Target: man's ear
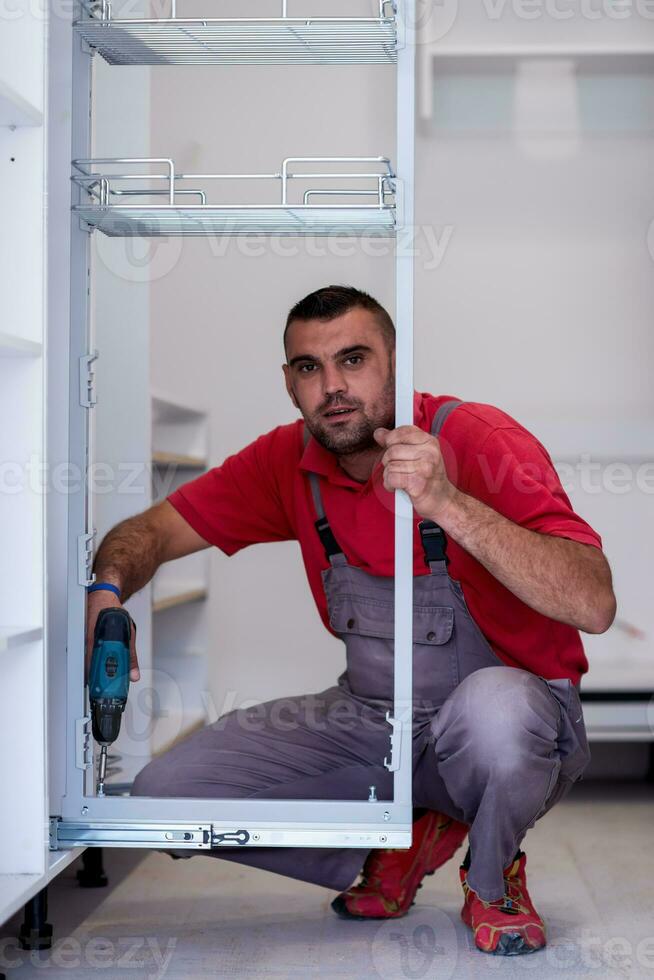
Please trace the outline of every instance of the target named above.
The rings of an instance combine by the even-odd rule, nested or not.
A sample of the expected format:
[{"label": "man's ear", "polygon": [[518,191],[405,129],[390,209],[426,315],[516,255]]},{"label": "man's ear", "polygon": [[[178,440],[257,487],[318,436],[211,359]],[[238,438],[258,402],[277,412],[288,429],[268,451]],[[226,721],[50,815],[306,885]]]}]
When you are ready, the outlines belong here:
[{"label": "man's ear", "polygon": [[299,405],[293,392],[292,387],[290,373],[290,369],[287,364],[283,364],[282,368],[284,375],[286,389],[292,402],[295,407],[299,409]]}]

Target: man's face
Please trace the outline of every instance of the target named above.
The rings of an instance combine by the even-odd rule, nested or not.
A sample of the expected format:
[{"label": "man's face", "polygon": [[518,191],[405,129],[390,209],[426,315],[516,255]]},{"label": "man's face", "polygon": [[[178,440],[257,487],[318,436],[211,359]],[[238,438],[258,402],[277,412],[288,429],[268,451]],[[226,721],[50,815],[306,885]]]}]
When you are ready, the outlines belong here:
[{"label": "man's face", "polygon": [[292,322],[287,332],[287,363],[283,367],[287,389],[294,404],[300,410],[313,437],[326,449],[339,455],[347,455],[378,447],[372,435],[377,427],[393,428],[395,411],[395,353],[389,350],[382,330],[370,311],[358,307],[331,321],[313,320]]}]

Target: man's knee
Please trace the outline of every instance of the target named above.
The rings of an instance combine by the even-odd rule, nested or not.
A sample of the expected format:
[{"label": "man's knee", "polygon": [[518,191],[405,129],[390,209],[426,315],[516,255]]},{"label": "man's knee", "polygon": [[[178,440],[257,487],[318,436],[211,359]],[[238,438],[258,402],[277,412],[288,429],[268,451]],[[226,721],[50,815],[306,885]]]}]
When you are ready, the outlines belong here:
[{"label": "man's knee", "polygon": [[534,753],[550,756],[556,745],[560,711],[542,679],[528,671],[500,665],[478,670],[467,676],[445,702],[432,723],[436,754],[440,762],[453,755],[473,757],[476,765],[510,773],[522,768]]}]

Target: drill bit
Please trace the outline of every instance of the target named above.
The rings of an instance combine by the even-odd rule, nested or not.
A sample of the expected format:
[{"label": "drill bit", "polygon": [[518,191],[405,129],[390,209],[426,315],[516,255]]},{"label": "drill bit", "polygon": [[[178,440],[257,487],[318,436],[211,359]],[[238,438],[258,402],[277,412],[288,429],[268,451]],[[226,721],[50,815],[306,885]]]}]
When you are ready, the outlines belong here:
[{"label": "drill bit", "polygon": [[103,744],[101,747],[98,771],[97,792],[97,796],[102,797],[105,795],[104,790],[104,786],[106,773],[107,757],[107,745]]}]

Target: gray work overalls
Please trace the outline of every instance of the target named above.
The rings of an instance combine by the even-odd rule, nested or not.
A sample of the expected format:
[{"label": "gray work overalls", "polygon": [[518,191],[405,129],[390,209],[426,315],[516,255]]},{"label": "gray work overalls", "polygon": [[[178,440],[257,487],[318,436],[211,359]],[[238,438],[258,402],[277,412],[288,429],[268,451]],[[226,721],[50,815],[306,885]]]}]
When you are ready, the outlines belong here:
[{"label": "gray work overalls", "polygon": [[[414,577],[413,696],[413,805],[442,811],[470,825],[471,864],[467,880],[483,899],[492,900],[504,894],[502,870],[509,864],[527,829],[565,795],[584,770],[590,757],[578,691],[569,679],[550,679],[504,664],[493,651],[468,610],[460,584],[448,575],[444,533],[433,522],[421,521],[419,526],[429,574]],[[389,753],[389,726],[385,715],[393,706],[394,579],[371,575],[349,564],[333,534],[323,508],[319,476],[309,474],[317,517],[316,526],[330,564],[322,573],[331,627],[346,644],[346,669],[334,686],[316,694],[283,698],[228,713],[148,764],[135,780],[132,795],[222,798],[335,799],[367,799],[372,785],[379,800],[392,799],[392,774],[382,762]],[[296,848],[221,849],[205,853],[341,890],[353,883],[369,851],[362,849]],[[447,416],[461,402],[451,401],[439,406],[431,430],[437,436]],[[169,851],[173,856],[190,857],[194,851]]]}]

